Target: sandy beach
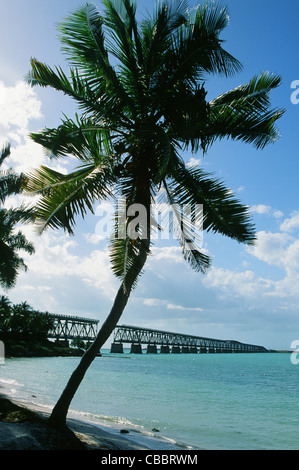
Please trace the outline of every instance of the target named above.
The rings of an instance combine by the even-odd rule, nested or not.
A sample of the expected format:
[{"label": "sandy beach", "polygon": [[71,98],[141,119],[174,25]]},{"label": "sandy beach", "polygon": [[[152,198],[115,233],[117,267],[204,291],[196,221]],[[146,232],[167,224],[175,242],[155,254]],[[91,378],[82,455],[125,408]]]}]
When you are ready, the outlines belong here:
[{"label": "sandy beach", "polygon": [[156,429],[143,431],[130,423],[119,423],[104,421],[99,415],[70,409],[67,418],[67,428],[64,432],[58,431],[50,427],[47,422],[52,409],[51,405],[34,395],[17,383],[14,379],[10,379],[0,376],[0,450],[81,450],[86,451],[90,450],[113,451],[144,451],[148,450],[163,451],[187,451],[193,448],[165,437]]},{"label": "sandy beach", "polygon": [[32,402],[25,398],[16,397],[10,387],[3,386],[3,381],[0,386],[0,450],[72,450],[87,451],[91,450],[110,451],[144,451],[148,450],[187,451],[186,447],[178,445],[158,434],[144,434],[134,428],[110,426],[100,423],[93,417],[70,410],[67,419],[67,426],[65,430],[59,431],[50,427],[47,422],[51,409],[47,406]]},{"label": "sandy beach", "polygon": [[115,432],[110,432],[97,425],[73,418],[68,418],[67,423],[67,429],[63,431],[58,431],[48,427],[47,420],[49,413],[40,407],[25,403],[20,400],[15,400],[1,392],[0,397],[0,450],[146,450],[149,448],[139,445],[123,436],[127,434],[122,434],[120,429],[118,436]]}]

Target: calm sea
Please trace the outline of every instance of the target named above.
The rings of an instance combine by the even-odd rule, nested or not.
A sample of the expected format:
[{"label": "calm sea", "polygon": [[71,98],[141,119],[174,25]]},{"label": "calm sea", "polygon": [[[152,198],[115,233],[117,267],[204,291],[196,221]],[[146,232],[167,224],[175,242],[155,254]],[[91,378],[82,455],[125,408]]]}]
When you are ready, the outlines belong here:
[{"label": "calm sea", "polygon": [[[102,351],[103,356],[95,359],[83,381],[71,405],[72,410],[77,410],[81,417],[97,419],[101,423],[135,430],[135,435],[165,437],[166,441],[157,441],[157,449],[163,448],[163,442],[171,442],[199,449],[247,449],[299,449],[299,365],[292,365],[290,353],[253,354],[172,354],[112,355],[107,351]],[[0,385],[9,386],[14,395],[25,398],[37,404],[53,405],[58,398],[68,378],[78,363],[78,358],[28,358],[22,359],[6,359],[5,364],[0,366]]]}]

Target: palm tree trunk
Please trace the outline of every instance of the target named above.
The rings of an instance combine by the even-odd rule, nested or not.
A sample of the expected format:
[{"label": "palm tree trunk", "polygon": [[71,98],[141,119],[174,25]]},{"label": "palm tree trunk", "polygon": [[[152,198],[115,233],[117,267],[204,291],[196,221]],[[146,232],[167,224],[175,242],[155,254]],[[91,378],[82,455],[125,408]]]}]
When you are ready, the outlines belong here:
[{"label": "palm tree trunk", "polygon": [[118,291],[111,311],[101,328],[96,338],[90,347],[82,357],[79,364],[72,374],[63,392],[53,409],[48,421],[51,426],[56,427],[64,427],[66,424],[66,419],[69,407],[72,400],[90,365],[103,345],[108,339],[116,326],[118,321],[121,316],[129,298],[129,295],[122,284]]},{"label": "palm tree trunk", "polygon": [[[117,324],[126,306],[133,286],[133,281],[130,285],[122,283],[117,293],[111,311],[100,329],[96,338],[92,344],[82,357],[79,364],[72,374],[65,388],[53,409],[48,421],[50,425],[56,428],[66,427],[66,418],[70,404],[88,369],[100,349],[109,338]],[[144,248],[138,258],[138,271],[134,279],[136,279],[142,270],[147,258],[148,254],[149,241],[147,241]]]}]

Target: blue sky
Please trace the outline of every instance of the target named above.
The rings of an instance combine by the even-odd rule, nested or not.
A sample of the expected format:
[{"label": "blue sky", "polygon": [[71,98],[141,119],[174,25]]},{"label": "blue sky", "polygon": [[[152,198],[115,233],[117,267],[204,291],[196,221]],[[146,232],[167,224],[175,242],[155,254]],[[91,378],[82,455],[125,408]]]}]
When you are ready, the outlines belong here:
[{"label": "blue sky", "polygon": [[[222,34],[227,50],[242,62],[244,71],[230,79],[211,77],[206,83],[209,99],[248,80],[263,71],[271,71],[282,76],[282,85],[272,93],[272,107],[285,108],[285,114],[279,122],[281,139],[261,152],[246,144],[224,141],[215,144],[204,158],[199,154],[193,155],[206,170],[220,177],[237,195],[242,202],[250,206],[257,232],[257,245],[251,249],[219,236],[204,234],[204,248],[208,250],[213,260],[212,266],[206,275],[194,273],[184,261],[177,246],[156,246],[137,288],[134,292],[120,323],[130,324],[218,338],[231,339],[263,345],[269,348],[286,349],[299,337],[299,249],[298,147],[299,105],[291,103],[292,82],[299,79],[297,40],[299,5],[297,0],[280,1],[276,0],[228,0],[223,2],[229,9],[230,25]],[[31,89],[22,81],[28,70],[31,55],[49,64],[66,66],[57,35],[56,24],[73,9],[82,4],[81,0],[46,1],[42,0],[1,0],[0,9],[2,38],[0,44],[0,144],[10,139],[12,146],[11,165],[18,171],[24,171],[47,162],[42,150],[28,139],[28,132],[58,125],[63,112],[71,116],[75,109],[71,101],[51,90]],[[78,222],[76,235],[71,238],[62,232],[48,231],[38,239],[30,226],[23,229],[36,246],[36,255],[26,258],[29,270],[19,276],[16,287],[8,292],[0,291],[14,302],[27,301],[36,309],[96,318],[104,322],[118,285],[110,270],[106,243],[96,238],[95,227],[100,218],[96,215]],[[145,9],[152,11],[153,0],[137,1],[141,15]],[[65,162],[55,162],[57,168],[63,169]],[[186,154],[187,161],[193,156]]]}]

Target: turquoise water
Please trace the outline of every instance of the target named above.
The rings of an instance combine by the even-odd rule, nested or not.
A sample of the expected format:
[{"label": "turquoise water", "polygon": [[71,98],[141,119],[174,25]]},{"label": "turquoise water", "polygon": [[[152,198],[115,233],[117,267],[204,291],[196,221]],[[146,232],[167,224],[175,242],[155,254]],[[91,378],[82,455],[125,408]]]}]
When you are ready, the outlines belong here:
[{"label": "turquoise water", "polygon": [[[152,433],[152,428],[159,429],[159,436],[163,436],[171,441],[202,449],[299,449],[299,365],[292,365],[289,354],[201,354],[112,355],[102,350],[103,356],[96,358],[87,373],[71,405],[72,409],[98,417],[107,424],[133,427],[143,433]],[[52,405],[58,398],[68,378],[78,363],[78,358],[28,358],[22,359],[6,359],[5,364],[0,367],[0,383],[8,385],[16,395],[30,398],[33,402]]]}]

